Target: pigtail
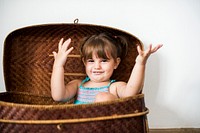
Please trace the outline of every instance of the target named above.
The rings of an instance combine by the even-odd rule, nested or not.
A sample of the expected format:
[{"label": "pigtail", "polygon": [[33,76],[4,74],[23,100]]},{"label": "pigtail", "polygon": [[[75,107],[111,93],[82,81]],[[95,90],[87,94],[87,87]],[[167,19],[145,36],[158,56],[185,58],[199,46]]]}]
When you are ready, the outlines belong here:
[{"label": "pigtail", "polygon": [[120,55],[121,60],[122,59],[127,55],[128,49],[128,39],[125,37],[121,35],[117,35],[119,36],[114,36],[115,39],[117,43],[116,44],[119,50],[121,49],[121,51],[119,51]]}]

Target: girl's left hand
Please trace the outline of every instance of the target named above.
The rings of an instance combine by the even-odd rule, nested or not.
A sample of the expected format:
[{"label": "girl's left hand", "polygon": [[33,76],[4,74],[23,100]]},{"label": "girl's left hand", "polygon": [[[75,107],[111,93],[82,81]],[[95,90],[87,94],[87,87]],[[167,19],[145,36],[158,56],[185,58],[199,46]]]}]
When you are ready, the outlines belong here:
[{"label": "girl's left hand", "polygon": [[154,53],[164,45],[160,44],[159,44],[154,47],[153,48],[151,43],[148,48],[146,49],[148,50],[142,50],[140,46],[137,46],[137,50],[139,54],[136,59],[136,63],[138,63],[142,65],[145,65],[149,56],[153,53]]}]

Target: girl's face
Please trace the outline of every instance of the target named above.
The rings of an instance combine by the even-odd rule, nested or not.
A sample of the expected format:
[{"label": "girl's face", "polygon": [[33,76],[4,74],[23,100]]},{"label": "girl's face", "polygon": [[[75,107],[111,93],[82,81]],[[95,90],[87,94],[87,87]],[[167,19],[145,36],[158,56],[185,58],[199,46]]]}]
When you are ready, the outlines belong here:
[{"label": "girl's face", "polygon": [[116,62],[113,58],[106,59],[100,58],[94,55],[96,54],[93,53],[92,59],[88,59],[85,61],[84,62],[86,70],[86,73],[89,77],[91,81],[98,82],[102,82],[109,81],[111,76],[112,76],[114,69],[116,69],[118,66],[120,62],[120,58],[117,58]]}]

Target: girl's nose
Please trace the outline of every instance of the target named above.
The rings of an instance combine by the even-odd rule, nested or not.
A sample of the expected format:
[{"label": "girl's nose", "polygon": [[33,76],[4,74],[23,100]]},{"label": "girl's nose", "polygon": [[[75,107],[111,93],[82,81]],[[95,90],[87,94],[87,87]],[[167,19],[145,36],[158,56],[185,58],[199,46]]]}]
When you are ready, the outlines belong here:
[{"label": "girl's nose", "polygon": [[98,69],[101,67],[101,66],[99,62],[95,62],[95,67],[93,68]]}]

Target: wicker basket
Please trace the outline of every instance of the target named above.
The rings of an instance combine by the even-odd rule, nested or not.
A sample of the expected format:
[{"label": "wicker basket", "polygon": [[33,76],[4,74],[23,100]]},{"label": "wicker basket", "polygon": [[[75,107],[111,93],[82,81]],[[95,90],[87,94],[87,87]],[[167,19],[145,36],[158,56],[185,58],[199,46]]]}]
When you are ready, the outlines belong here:
[{"label": "wicker basket", "polygon": [[65,103],[56,102],[52,100],[50,90],[50,80],[53,63],[52,51],[57,50],[57,45],[62,36],[66,39],[70,37],[72,40],[72,45],[74,49],[67,61],[65,69],[65,82],[79,78],[84,78],[85,74],[83,65],[80,58],[78,45],[82,38],[86,36],[103,32],[107,32],[116,35],[125,35],[130,42],[127,56],[121,63],[116,71],[114,72],[113,79],[127,81],[130,75],[137,54],[136,44],[142,45],[139,39],[128,33],[118,29],[103,26],[86,24],[71,23],[67,24],[55,24],[39,25],[22,28],[14,31],[7,36],[4,46],[4,75],[6,88],[7,92],[0,93],[0,132],[10,133],[19,131],[24,133],[31,132],[35,133],[36,132],[88,132],[132,132],[137,133],[148,132],[148,128],[146,116],[148,110],[145,106],[144,95],[140,94],[136,96],[119,99],[113,101],[83,105],[72,105],[73,99]]}]

